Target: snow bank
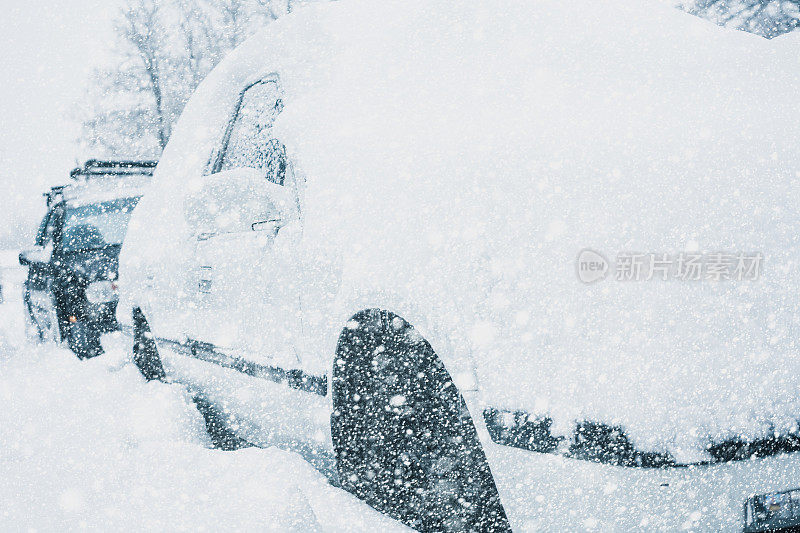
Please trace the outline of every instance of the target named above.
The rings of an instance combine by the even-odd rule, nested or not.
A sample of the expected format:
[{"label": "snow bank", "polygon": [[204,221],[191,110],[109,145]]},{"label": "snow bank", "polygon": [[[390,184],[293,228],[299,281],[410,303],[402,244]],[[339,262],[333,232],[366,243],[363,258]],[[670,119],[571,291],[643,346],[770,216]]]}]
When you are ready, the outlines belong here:
[{"label": "snow bank", "polygon": [[209,448],[202,418],[181,386],[145,382],[123,353],[109,353],[96,359],[81,362],[70,352],[61,348],[27,345],[22,339],[19,300],[0,305],[7,320],[0,323],[0,493],[0,531],[124,530],[129,531],[368,531],[372,530],[403,531],[402,527],[376,513],[350,495],[334,487],[299,456],[276,449],[245,449],[230,453]]},{"label": "snow bank", "polygon": [[15,269],[20,267],[18,259],[19,255],[19,250],[13,249],[11,250],[0,250],[0,269]]},{"label": "snow bank", "polygon": [[[800,353],[796,350],[800,219],[797,215],[800,123],[798,51],[796,38],[767,39],[719,27],[656,2],[622,0],[561,2],[550,0],[505,2],[500,10],[490,3],[389,0],[377,12],[367,0],[351,0],[300,10],[239,49],[212,74],[190,102],[158,167],[156,189],[136,210],[123,256],[122,278],[138,288],[142,262],[162,269],[155,292],[164,295],[153,309],[166,334],[180,334],[188,280],[191,230],[179,207],[197,182],[242,86],[262,75],[278,71],[285,89],[285,108],[275,127],[307,180],[304,193],[304,247],[327,256],[310,265],[341,264],[341,285],[317,289],[318,294],[338,293],[339,299],[311,332],[328,331],[305,342],[316,369],[329,368],[337,334],[347,316],[370,304],[403,313],[446,359],[470,352],[476,360],[485,403],[554,417],[556,431],[569,435],[579,419],[622,424],[639,449],[670,452],[680,461],[701,460],[708,443],[734,437],[757,438],[795,430],[800,416]],[[586,287],[575,277],[575,258],[586,247],[614,256],[621,252],[679,253],[688,250],[764,253],[765,274],[757,283],[605,282]],[[312,276],[298,281],[306,288],[323,282]]]}]

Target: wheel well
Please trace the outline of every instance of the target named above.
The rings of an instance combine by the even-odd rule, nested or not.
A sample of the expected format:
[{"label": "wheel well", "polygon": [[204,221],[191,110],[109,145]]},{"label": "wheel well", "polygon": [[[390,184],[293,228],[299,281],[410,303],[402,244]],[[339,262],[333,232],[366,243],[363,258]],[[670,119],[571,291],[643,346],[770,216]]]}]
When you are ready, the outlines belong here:
[{"label": "wheel well", "polygon": [[411,527],[424,531],[456,530],[511,531],[472,418],[456,385],[429,343],[403,318],[389,311],[374,308],[359,311],[348,320],[338,340],[331,382],[333,409],[331,416],[331,434],[341,486],[368,504]]}]

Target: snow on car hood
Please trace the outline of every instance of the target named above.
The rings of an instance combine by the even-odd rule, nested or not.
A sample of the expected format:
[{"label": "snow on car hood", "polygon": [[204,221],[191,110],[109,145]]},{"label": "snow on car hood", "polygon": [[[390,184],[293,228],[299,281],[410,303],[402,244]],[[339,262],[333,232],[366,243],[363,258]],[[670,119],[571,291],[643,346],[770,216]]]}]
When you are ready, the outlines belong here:
[{"label": "snow on car hood", "polygon": [[[511,1],[498,10],[488,3],[392,0],[376,15],[366,0],[354,0],[301,9],[241,48],[212,75],[188,107],[156,173],[162,187],[173,187],[206,160],[186,161],[188,146],[214,143],[220,132],[206,126],[226,115],[244,79],[278,70],[286,91],[286,107],[276,127],[305,178],[305,245],[337,251],[343,265],[340,304],[349,313],[357,294],[390,294],[399,302],[411,302],[425,332],[474,355],[486,403],[553,417],[556,431],[568,435],[577,420],[595,420],[622,425],[638,449],[670,452],[679,461],[700,459],[707,443],[733,437],[757,438],[796,430],[800,411],[800,358],[796,347],[800,321],[797,303],[800,110],[797,103],[800,50],[797,39],[772,41],[721,28],[655,2],[616,0],[605,2]],[[756,281],[615,281],[615,272],[591,285],[576,277],[576,257],[585,247],[601,252],[613,263],[618,253],[742,252],[763,254],[763,273]],[[155,193],[145,198],[132,223],[157,209]]]}]

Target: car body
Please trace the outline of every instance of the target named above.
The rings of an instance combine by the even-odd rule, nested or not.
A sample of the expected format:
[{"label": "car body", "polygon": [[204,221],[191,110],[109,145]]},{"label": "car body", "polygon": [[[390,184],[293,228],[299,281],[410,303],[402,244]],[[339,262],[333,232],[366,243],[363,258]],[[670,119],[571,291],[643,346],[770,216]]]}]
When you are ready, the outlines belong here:
[{"label": "car body", "polygon": [[81,358],[99,355],[102,349],[99,340],[101,334],[116,330],[116,287],[118,256],[130,216],[152,174],[155,162],[113,161],[90,160],[70,173],[74,184],[56,187],[46,194],[48,210],[39,227],[34,248],[23,251],[19,257],[20,264],[29,268],[24,287],[24,299],[27,318],[35,336],[42,340],[66,341],[71,349]]},{"label": "car body", "polygon": [[[352,390],[376,378],[363,360],[372,356],[381,369],[400,362],[428,378],[391,374],[402,391],[455,385],[469,413],[468,421],[440,418],[451,440],[479,439],[475,471],[490,474],[509,522],[491,508],[497,529],[671,529],[741,530],[749,497],[792,489],[800,481],[798,369],[794,348],[796,237],[798,107],[788,103],[798,88],[797,38],[767,40],[719,28],[658,3],[510,2],[501,11],[472,3],[388,2],[378,17],[364,0],[305,7],[241,46],[212,73],[190,100],[156,171],[154,185],[134,215],[121,259],[121,299],[117,318],[134,333],[134,357],[147,376],[179,380],[228,413],[237,432],[252,443],[293,446],[321,465],[335,463],[339,482],[381,509],[380,499],[347,457],[348,445],[393,438],[380,432],[404,417],[407,394]],[[576,261],[587,249],[598,262],[615,253],[745,252],[769,265],[756,280],[599,280],[585,284]],[[365,422],[351,413],[362,397],[370,398],[362,413],[386,402],[399,419]],[[420,525],[396,500],[384,510],[415,527],[435,530],[442,526]],[[491,499],[495,487],[483,479],[478,486]],[[367,457],[380,452],[368,447],[357,452]],[[454,477],[449,485],[473,490]]]}]

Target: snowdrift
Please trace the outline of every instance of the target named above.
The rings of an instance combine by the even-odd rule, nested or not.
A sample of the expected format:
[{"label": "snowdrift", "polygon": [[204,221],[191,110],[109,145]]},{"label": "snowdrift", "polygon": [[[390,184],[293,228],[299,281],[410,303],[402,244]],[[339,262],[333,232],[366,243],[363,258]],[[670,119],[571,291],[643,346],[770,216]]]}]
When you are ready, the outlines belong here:
[{"label": "snowdrift", "polygon": [[[94,360],[80,361],[67,349],[23,344],[5,323],[0,328],[0,401],[5,405],[0,416],[0,441],[4,447],[0,460],[0,497],[4,501],[0,530],[29,530],[233,531],[317,532],[406,531],[402,526],[382,516],[348,494],[329,485],[327,480],[298,455],[272,448],[226,452],[210,449],[203,420],[182,386],[145,382],[123,351],[111,351]],[[20,316],[18,301],[1,306],[6,314]]]}]

